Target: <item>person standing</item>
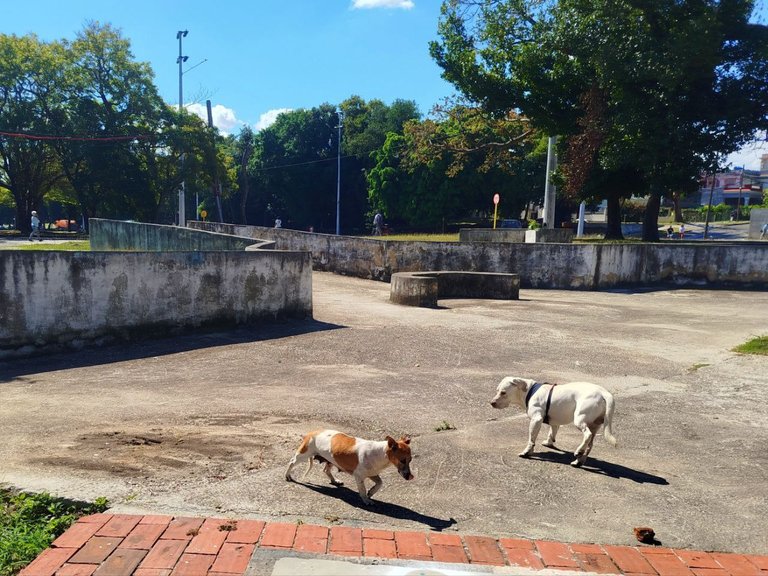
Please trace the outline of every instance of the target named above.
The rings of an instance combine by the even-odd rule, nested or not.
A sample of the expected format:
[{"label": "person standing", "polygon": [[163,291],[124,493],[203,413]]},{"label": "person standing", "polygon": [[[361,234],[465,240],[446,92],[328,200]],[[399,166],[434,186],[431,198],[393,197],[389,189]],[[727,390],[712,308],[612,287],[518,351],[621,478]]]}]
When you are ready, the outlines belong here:
[{"label": "person standing", "polygon": [[42,242],[41,229],[42,227],[41,222],[36,211],[33,210],[31,213],[31,227],[32,229],[29,238],[30,243],[33,241],[33,237],[37,237],[38,240]]},{"label": "person standing", "polygon": [[685,231],[685,227],[684,223],[681,223],[679,227],[679,235],[681,240],[684,239]]},{"label": "person standing", "polygon": [[373,221],[374,227],[374,236],[381,236],[383,232],[383,217],[381,213],[377,212],[375,216]]}]

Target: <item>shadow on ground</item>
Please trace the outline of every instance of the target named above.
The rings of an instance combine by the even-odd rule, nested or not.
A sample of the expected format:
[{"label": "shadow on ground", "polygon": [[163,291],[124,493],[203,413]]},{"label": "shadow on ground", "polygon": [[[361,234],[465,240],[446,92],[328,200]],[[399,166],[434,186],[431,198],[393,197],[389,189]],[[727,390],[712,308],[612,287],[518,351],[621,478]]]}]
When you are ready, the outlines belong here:
[{"label": "shadow on ground", "polygon": [[69,351],[48,355],[37,356],[0,361],[0,383],[7,382],[24,375],[143,359],[168,355],[195,350],[277,339],[306,334],[346,328],[345,326],[313,320],[286,320],[278,322],[261,324],[257,326],[238,328],[226,331],[188,333],[176,336],[125,343],[117,342],[99,347],[90,347],[78,352]]},{"label": "shadow on ground", "polygon": [[[625,478],[633,481],[637,483],[644,483],[660,485],[668,485],[669,483],[665,478],[630,468],[621,465],[608,462],[589,456],[585,464],[581,467],[584,471],[596,474],[604,475],[615,479]],[[554,449],[560,451],[552,451],[533,454],[529,458],[535,460],[555,462],[561,464],[570,465],[574,458],[573,454],[559,449]]]},{"label": "shadow on ground", "polygon": [[325,496],[336,498],[353,507],[373,513],[393,518],[417,522],[429,526],[432,531],[442,531],[458,522],[453,518],[443,519],[423,514],[399,505],[375,500],[372,506],[365,505],[357,492],[345,486],[326,486],[297,482],[301,485]]}]

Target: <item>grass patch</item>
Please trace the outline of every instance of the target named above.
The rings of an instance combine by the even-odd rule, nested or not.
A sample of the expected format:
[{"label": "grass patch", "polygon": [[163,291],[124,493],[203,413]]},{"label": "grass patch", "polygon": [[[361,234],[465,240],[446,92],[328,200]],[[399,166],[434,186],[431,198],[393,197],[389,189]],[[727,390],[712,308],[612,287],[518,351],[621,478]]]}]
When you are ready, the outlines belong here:
[{"label": "grass patch", "polygon": [[12,576],[33,560],[73,523],[81,516],[104,511],[108,506],[106,498],[99,498],[93,503],[76,502],[54,497],[47,493],[35,494],[20,492],[7,488],[0,487],[0,576]]},{"label": "grass patch", "polygon": [[768,355],[768,336],[761,336],[752,339],[734,348],[732,351],[745,354]]},{"label": "grass patch", "polygon": [[435,432],[454,430],[457,428],[445,420],[443,420],[439,425],[434,428]]},{"label": "grass patch", "polygon": [[17,250],[53,251],[90,251],[90,240],[70,240],[72,241],[58,242],[54,243],[48,242],[31,242],[22,245],[6,246],[0,245],[0,249]]},{"label": "grass patch", "polygon": [[453,234],[395,234],[383,236],[371,236],[367,238],[385,241],[410,241],[433,242],[459,242],[459,236],[458,232]]},{"label": "grass patch", "polygon": [[712,364],[706,363],[697,363],[689,367],[688,371],[690,372],[694,372],[700,369],[711,365]]}]

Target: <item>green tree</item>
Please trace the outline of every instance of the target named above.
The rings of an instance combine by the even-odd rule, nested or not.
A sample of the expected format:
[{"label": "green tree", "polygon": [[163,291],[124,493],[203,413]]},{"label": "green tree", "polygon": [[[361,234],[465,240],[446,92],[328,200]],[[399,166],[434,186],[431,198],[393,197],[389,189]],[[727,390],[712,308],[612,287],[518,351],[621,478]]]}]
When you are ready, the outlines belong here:
[{"label": "green tree", "polygon": [[34,35],[19,37],[0,33],[0,186],[8,190],[14,199],[17,228],[29,233],[31,210],[42,208],[44,196],[61,180],[61,171],[50,142],[40,136],[50,135],[52,130],[46,111],[61,105],[61,74],[65,49],[61,43],[42,44]]},{"label": "green tree", "polygon": [[[660,197],[686,187],[718,157],[737,149],[768,125],[768,68],[766,27],[749,21],[754,5],[751,0],[705,1],[692,2],[627,0],[561,0],[553,4],[531,0],[451,0],[444,2],[440,27],[441,41],[432,43],[430,52],[444,71],[444,77],[456,85],[463,93],[492,110],[518,109],[544,132],[564,135],[566,141],[588,129],[589,102],[603,102],[599,145],[571,173],[582,173],[581,182],[588,183],[590,171],[618,174],[631,167],[649,196],[644,224],[644,240],[658,239],[657,222]],[[592,185],[615,181],[597,176]]]}]

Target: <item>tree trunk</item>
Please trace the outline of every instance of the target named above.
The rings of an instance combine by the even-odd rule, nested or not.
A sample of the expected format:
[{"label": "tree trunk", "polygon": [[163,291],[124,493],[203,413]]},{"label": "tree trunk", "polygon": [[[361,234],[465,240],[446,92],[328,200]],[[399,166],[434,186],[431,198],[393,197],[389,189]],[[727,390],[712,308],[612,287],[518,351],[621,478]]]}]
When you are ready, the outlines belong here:
[{"label": "tree trunk", "polygon": [[620,194],[617,192],[610,192],[607,197],[606,218],[606,227],[605,240],[620,240],[624,239],[621,227],[621,217]]},{"label": "tree trunk", "polygon": [[653,190],[650,195],[647,203],[644,217],[642,239],[645,242],[659,242],[658,223],[658,219],[661,197],[657,190]]},{"label": "tree trunk", "polygon": [[673,192],[672,196],[674,204],[674,222],[683,222],[682,214],[682,210],[680,206],[680,196],[681,196],[680,192]]}]

